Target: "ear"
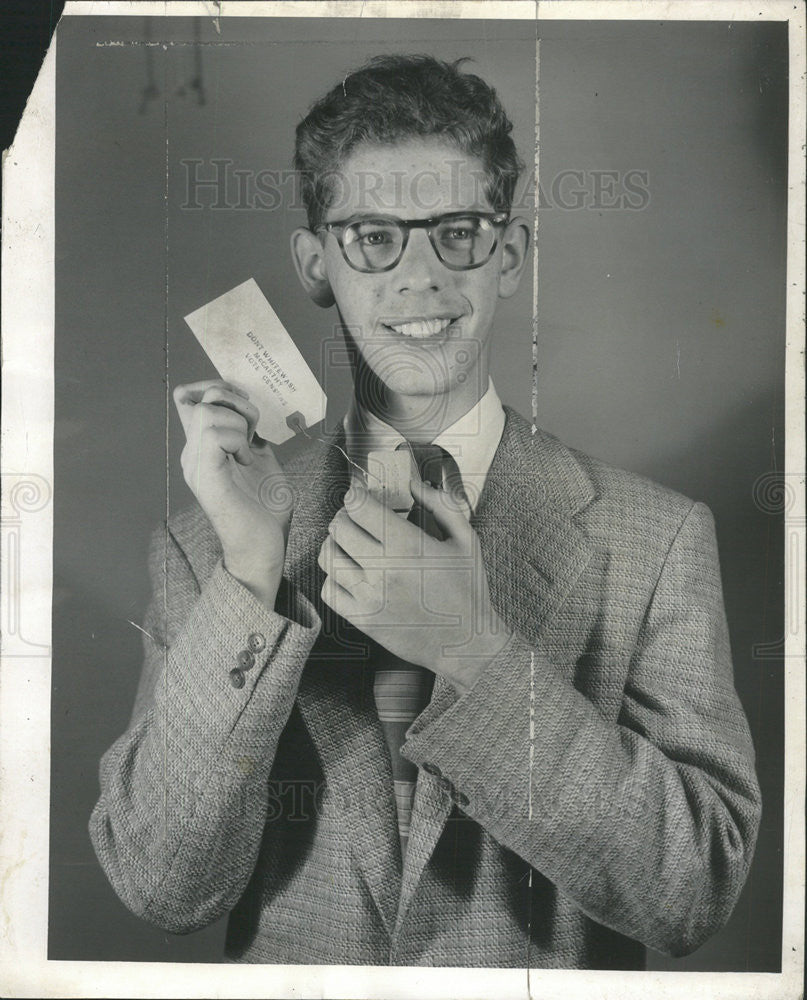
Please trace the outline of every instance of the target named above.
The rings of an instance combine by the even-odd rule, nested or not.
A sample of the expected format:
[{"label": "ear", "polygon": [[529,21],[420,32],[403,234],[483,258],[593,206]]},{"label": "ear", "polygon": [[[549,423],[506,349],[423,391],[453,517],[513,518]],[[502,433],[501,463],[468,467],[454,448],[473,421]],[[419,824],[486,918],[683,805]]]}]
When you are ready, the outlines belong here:
[{"label": "ear", "polygon": [[317,235],[307,228],[300,227],[293,231],[290,242],[292,256],[299,280],[310,297],[316,304],[324,308],[332,306],[335,300],[327,275],[323,246]]},{"label": "ear", "polygon": [[517,289],[526,263],[529,245],[531,229],[526,219],[522,217],[514,217],[508,224],[504,232],[502,240],[502,264],[499,279],[499,295],[502,299],[511,297]]}]

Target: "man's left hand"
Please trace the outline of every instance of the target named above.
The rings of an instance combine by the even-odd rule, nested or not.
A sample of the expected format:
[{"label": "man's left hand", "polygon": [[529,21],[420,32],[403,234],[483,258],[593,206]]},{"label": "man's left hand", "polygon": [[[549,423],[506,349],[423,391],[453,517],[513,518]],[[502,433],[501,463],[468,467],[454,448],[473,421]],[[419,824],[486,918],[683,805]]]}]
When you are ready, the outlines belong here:
[{"label": "man's left hand", "polygon": [[512,634],[492,606],[479,538],[452,495],[414,480],[409,485],[415,501],[430,511],[446,538],[438,540],[378,501],[362,486],[349,489],[344,505],[334,517],[317,559],[327,576],[322,589],[322,599],[333,610],[399,658],[435,671],[451,681],[460,694],[469,688],[491,660],[500,652]]}]

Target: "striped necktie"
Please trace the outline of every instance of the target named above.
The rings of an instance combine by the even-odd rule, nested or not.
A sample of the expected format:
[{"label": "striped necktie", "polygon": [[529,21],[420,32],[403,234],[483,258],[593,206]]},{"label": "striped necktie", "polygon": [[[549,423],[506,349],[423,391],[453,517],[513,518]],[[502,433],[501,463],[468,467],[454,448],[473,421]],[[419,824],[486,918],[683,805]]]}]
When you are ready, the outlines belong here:
[{"label": "striped necktie", "polygon": [[[406,854],[417,775],[417,766],[401,755],[400,748],[405,740],[405,733],[426,705],[430,696],[434,678],[432,671],[396,658],[382,647],[377,647],[374,696],[379,718],[390,753],[402,856]],[[421,478],[436,488],[442,488],[447,470],[449,475],[457,468],[452,457],[437,445],[402,445],[410,448],[417,463]],[[443,537],[432,515],[416,502],[407,518],[435,537]]]}]

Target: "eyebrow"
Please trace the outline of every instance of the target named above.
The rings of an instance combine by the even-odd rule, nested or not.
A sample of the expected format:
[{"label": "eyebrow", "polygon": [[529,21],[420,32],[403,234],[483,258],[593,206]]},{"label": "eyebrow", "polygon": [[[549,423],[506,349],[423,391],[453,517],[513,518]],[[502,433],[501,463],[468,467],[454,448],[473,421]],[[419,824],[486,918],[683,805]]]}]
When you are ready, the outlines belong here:
[{"label": "eyebrow", "polygon": [[405,221],[425,221],[429,219],[437,219],[447,215],[464,215],[468,214],[497,215],[502,213],[489,208],[476,207],[458,208],[445,210],[434,215],[425,216],[421,219],[415,219],[383,212],[357,212],[353,214],[347,213],[337,220],[324,220],[325,224],[333,224],[340,221],[348,222],[382,220]]}]

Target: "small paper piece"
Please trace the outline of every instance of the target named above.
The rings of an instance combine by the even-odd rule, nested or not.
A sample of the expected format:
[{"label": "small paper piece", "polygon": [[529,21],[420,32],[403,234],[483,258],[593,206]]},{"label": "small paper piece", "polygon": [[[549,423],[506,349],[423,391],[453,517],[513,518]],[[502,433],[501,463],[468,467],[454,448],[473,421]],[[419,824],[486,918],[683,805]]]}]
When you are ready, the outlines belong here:
[{"label": "small paper piece", "polygon": [[367,472],[366,483],[369,492],[387,506],[398,512],[407,512],[412,508],[413,500],[409,486],[413,473],[411,454],[405,450],[375,450],[369,452],[367,458]]},{"label": "small paper piece", "polygon": [[275,445],[293,437],[296,431],[286,423],[287,417],[296,412],[301,415],[309,428],[325,419],[327,399],[316,378],[254,279],[250,279],[186,316],[185,320],[222,378],[247,392],[252,403],[258,407],[261,415],[256,427],[257,434]]}]

